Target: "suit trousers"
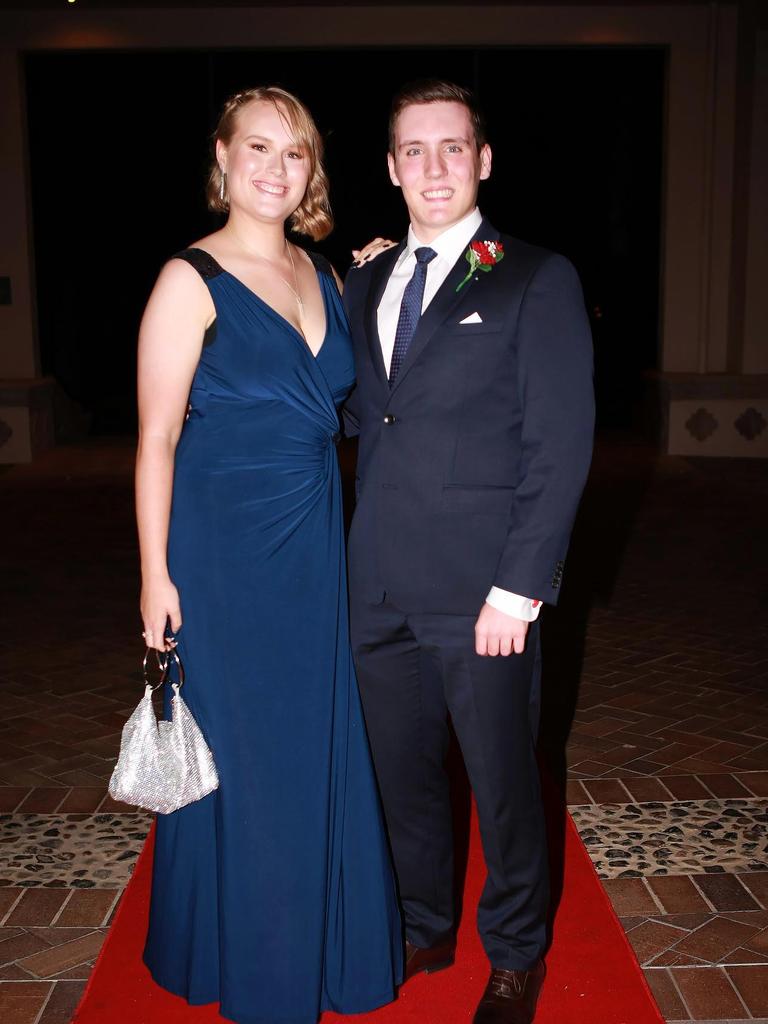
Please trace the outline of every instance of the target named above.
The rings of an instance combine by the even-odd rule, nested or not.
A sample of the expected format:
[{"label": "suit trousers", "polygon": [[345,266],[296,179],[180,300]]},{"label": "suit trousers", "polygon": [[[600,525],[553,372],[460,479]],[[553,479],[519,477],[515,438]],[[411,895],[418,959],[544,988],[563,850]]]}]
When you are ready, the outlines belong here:
[{"label": "suit trousers", "polygon": [[452,811],[445,762],[450,736],[449,715],[457,736],[477,807],[484,854],[488,873],[478,909],[478,929],[491,966],[514,970],[532,969],[544,952],[548,895],[548,866],[544,820],[535,750],[540,701],[540,647],[538,622],[531,623],[524,654],[505,657],[478,656],[475,652],[474,616],[405,612],[386,598],[378,604],[360,601],[351,596],[352,643],[365,716],[392,849],[408,939],[424,949],[450,937],[454,932]]}]

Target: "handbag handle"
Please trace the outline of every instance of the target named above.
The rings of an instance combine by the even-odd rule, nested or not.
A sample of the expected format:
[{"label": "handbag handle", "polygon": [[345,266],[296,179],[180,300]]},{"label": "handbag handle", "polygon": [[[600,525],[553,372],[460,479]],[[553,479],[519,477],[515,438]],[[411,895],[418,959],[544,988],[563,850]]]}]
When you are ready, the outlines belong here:
[{"label": "handbag handle", "polygon": [[[142,663],[144,685],[153,691],[163,686],[167,680],[170,667],[173,661],[178,667],[178,687],[180,688],[184,685],[185,677],[184,669],[180,657],[176,651],[162,652],[154,648],[147,647]],[[154,685],[150,683],[148,662],[151,653],[154,653],[157,662],[157,666],[161,673],[159,681]]]}]

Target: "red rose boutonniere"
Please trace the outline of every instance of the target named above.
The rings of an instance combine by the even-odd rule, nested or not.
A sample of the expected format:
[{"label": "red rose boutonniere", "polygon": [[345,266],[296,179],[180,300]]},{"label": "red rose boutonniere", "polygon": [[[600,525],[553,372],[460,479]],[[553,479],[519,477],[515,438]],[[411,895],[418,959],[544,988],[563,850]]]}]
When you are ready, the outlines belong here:
[{"label": "red rose boutonniere", "polygon": [[472,241],[465,255],[470,267],[469,271],[466,276],[455,289],[457,293],[472,277],[479,270],[487,272],[503,259],[504,255],[503,245],[499,242],[489,241]]}]

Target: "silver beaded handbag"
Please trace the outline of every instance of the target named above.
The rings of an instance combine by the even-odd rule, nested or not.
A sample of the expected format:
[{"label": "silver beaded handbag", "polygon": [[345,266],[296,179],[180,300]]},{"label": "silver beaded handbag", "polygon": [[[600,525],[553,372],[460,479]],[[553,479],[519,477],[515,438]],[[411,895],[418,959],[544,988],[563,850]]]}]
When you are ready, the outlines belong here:
[{"label": "silver beaded handbag", "polygon": [[[168,814],[213,792],[220,784],[212,754],[194,718],[180,694],[184,681],[184,671],[177,653],[173,651],[167,653],[155,652],[161,673],[160,681],[154,687],[150,682],[148,672],[149,648],[143,658],[144,696],[123,727],[119,757],[109,783],[108,792],[116,800],[162,814]],[[169,671],[173,663],[178,668],[178,682],[172,682],[171,720],[158,722],[152,702],[152,693],[169,681]]]}]

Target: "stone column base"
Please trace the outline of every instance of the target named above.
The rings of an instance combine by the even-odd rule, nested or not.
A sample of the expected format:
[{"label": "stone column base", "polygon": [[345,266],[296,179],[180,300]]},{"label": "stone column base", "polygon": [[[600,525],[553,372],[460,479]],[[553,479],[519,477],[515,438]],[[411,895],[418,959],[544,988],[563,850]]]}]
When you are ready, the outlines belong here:
[{"label": "stone column base", "polygon": [[768,375],[745,375],[668,373],[655,375],[652,379],[662,424],[662,443],[667,454],[713,456],[768,458]]}]

